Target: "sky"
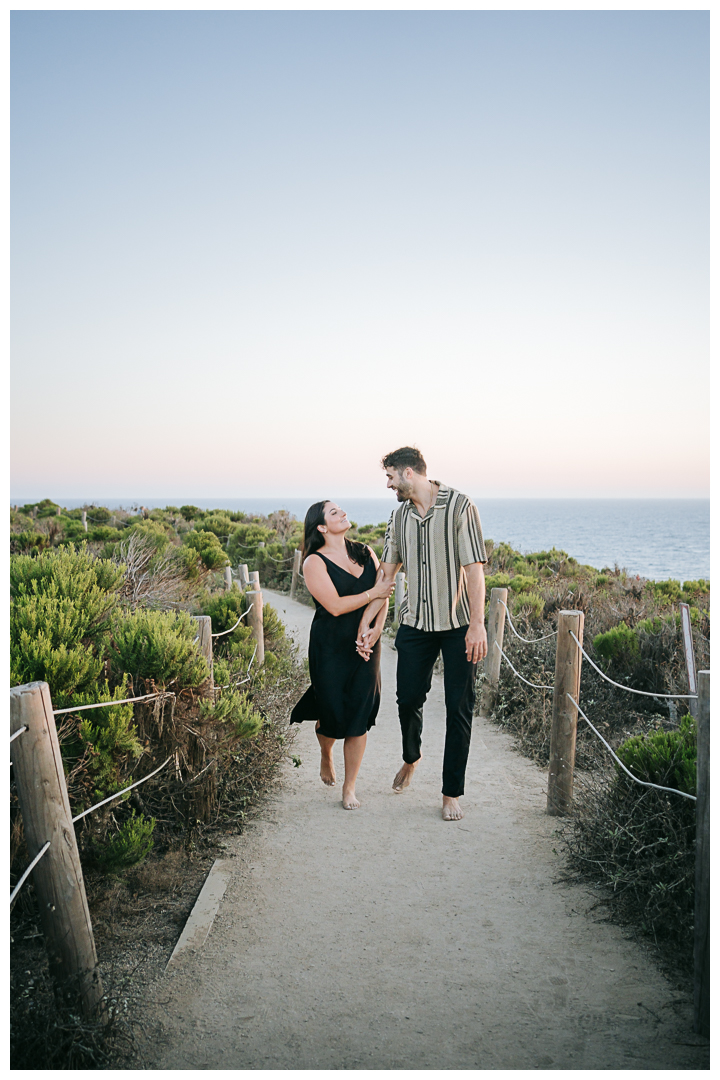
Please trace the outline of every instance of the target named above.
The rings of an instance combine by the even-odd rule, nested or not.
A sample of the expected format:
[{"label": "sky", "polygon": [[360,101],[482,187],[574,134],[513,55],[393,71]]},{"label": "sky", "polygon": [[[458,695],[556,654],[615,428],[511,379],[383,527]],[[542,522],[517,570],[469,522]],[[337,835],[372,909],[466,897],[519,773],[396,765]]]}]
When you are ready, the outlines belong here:
[{"label": "sky", "polygon": [[305,496],[328,490],[338,498],[382,495],[381,455],[408,443],[422,449],[432,476],[477,497],[703,497],[709,494],[709,22],[708,11],[41,11],[11,14],[11,501],[51,498]]}]

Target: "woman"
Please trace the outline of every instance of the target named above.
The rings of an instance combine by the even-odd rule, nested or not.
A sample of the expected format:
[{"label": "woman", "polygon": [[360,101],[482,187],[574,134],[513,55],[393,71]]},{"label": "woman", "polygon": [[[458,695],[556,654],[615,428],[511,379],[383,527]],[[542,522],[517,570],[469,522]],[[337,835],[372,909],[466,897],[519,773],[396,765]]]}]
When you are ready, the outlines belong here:
[{"label": "woman", "polygon": [[[355,786],[367,739],[367,731],[374,725],[380,698],[380,647],[373,648],[380,637],[394,583],[383,579],[375,553],[365,545],[345,539],[351,525],[345,512],[333,502],[327,500],[312,504],[306,515],[304,527],[303,570],[305,583],[315,601],[316,610],[310,632],[309,659],[311,686],[292,712],[291,723],[314,720],[321,751],[321,778],[326,785],[334,786],[333,746],[336,739],[344,739],[345,775],[342,796],[342,806],[350,811],[360,806],[355,794]],[[371,628],[372,635],[360,649],[357,644],[357,633],[363,610],[372,599],[386,600]]]}]

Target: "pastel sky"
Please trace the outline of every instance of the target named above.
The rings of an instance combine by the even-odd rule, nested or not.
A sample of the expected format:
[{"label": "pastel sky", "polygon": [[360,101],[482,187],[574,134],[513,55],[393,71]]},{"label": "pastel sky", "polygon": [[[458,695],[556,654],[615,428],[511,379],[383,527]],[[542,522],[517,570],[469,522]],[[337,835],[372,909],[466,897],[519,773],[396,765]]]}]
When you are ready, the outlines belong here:
[{"label": "pastel sky", "polygon": [[708,247],[709,17],[707,11],[17,11],[12,13],[12,498],[302,496],[326,489],[347,497],[381,493],[380,455],[408,442],[421,447],[433,475],[476,496],[706,496],[709,489]]}]

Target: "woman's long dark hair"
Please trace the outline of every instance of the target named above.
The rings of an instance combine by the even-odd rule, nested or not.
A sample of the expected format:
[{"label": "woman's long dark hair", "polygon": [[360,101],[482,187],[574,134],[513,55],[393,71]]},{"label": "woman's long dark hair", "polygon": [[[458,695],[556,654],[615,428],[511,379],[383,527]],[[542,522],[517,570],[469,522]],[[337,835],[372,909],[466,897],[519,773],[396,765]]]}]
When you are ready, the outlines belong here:
[{"label": "woman's long dark hair", "polygon": [[[304,539],[302,553],[303,562],[310,555],[317,552],[325,543],[325,536],[317,530],[319,525],[326,525],[324,508],[330,500],[322,500],[311,505],[306,514],[304,525]],[[364,565],[370,557],[368,549],[364,544],[346,538],[345,543],[347,552],[350,559],[358,565]]]}]

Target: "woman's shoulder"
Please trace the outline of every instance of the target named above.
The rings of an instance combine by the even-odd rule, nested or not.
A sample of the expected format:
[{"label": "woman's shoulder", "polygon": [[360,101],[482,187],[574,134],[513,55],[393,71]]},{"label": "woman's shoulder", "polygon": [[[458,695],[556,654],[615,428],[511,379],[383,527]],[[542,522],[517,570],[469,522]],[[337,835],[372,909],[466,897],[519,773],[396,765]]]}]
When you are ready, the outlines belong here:
[{"label": "woman's shoulder", "polygon": [[313,552],[304,559],[303,564],[303,569],[305,566],[316,567],[326,567],[325,559],[317,552]]}]

